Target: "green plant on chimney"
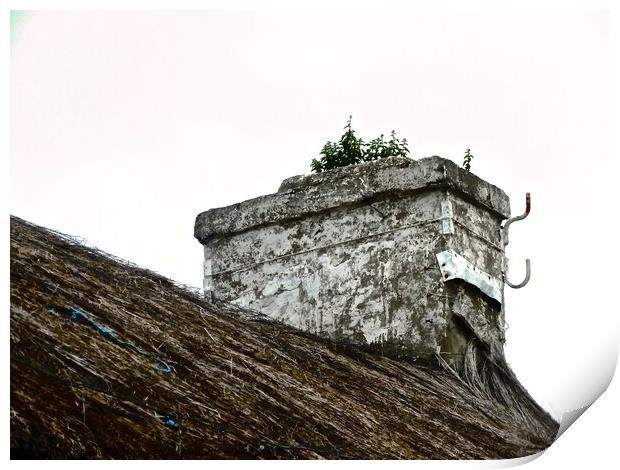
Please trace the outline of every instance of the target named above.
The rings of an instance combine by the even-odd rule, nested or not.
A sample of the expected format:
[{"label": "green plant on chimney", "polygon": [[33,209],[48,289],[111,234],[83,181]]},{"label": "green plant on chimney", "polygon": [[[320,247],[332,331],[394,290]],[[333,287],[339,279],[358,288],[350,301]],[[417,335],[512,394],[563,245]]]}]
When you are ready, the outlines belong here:
[{"label": "green plant on chimney", "polygon": [[346,166],[393,156],[406,156],[409,152],[406,139],[399,140],[396,136],[394,131],[391,132],[390,140],[386,142],[383,134],[367,143],[356,136],[351,124],[352,116],[350,116],[345,127],[345,131],[338,142],[327,141],[320,153],[321,157],[318,159],[312,159],[311,166],[312,171],[317,173],[340,167]]},{"label": "green plant on chimney", "polygon": [[471,153],[470,149],[466,149],[466,150],[463,163],[463,167],[466,171],[470,171],[471,165],[471,161],[474,157]]}]

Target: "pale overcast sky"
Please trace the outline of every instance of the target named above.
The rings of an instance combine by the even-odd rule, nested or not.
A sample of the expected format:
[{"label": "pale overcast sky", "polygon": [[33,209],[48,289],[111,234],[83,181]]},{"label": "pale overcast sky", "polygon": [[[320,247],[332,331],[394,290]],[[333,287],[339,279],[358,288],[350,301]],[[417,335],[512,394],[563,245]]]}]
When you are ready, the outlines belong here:
[{"label": "pale overcast sky", "polygon": [[368,139],[394,129],[409,141],[412,158],[440,155],[461,164],[465,148],[473,149],[472,171],[510,194],[514,216],[523,212],[525,191],[532,192],[532,215],[512,228],[509,249],[515,279],[523,273],[526,256],[532,259],[532,280],[525,289],[507,291],[507,357],[518,376],[535,398],[557,418],[566,410],[582,406],[605,385],[615,358],[608,352],[617,342],[609,327],[605,277],[599,253],[609,241],[602,224],[610,209],[606,192],[609,86],[609,30],[607,13],[422,12],[421,11],[309,13],[235,12],[38,13],[13,16],[11,55],[11,213],[36,223],[87,239],[93,245],[186,284],[202,286],[202,249],[193,236],[193,220],[199,212],[276,191],[282,179],[306,172],[326,140],[338,139],[349,114],[359,135]]}]

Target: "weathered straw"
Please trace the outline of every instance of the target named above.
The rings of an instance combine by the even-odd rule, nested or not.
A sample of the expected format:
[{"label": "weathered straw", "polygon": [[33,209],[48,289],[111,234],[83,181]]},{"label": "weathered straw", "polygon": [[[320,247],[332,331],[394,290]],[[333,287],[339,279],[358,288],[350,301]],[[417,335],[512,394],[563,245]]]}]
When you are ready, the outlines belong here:
[{"label": "weathered straw", "polygon": [[472,346],[464,373],[428,368],[304,334],[234,306],[207,303],[198,292],[179,285],[159,275],[83,245],[65,236],[11,217],[11,448],[13,457],[82,458],[234,458],[479,459],[525,456],[545,449],[552,441],[558,425],[527,395],[505,364],[492,363]]}]

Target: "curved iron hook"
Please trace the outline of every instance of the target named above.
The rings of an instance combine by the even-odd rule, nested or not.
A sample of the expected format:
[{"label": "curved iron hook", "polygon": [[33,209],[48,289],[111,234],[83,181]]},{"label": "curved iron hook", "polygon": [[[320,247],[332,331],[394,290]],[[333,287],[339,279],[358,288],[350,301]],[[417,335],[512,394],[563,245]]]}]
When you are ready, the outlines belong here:
[{"label": "curved iron hook", "polygon": [[[526,207],[525,212],[521,215],[508,219],[502,228],[501,233],[502,242],[504,247],[508,244],[508,230],[510,225],[514,222],[525,219],[529,215],[531,204],[530,192],[526,192]],[[505,282],[509,287],[517,289],[525,286],[530,280],[531,269],[530,258],[526,259],[526,275],[524,280],[518,284],[511,283],[508,279],[508,260],[506,257],[506,268],[503,276]]]},{"label": "curved iron hook", "polygon": [[530,262],[530,258],[526,259],[526,274],[525,278],[522,282],[518,284],[514,284],[509,281],[507,277],[507,272],[504,276],[504,280],[507,285],[512,288],[517,289],[524,287],[529,281],[530,279],[530,272],[531,267]]}]

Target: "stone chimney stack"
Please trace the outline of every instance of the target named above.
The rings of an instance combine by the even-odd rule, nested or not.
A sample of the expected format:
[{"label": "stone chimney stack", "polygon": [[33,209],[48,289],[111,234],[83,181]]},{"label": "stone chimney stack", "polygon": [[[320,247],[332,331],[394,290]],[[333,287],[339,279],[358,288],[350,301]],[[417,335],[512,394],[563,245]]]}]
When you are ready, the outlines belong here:
[{"label": "stone chimney stack", "polygon": [[504,332],[503,301],[505,255],[500,230],[501,221],[510,217],[509,199],[503,191],[460,168],[451,161],[437,157],[414,160],[398,157],[384,159],[310,175],[292,177],[284,181],[277,193],[201,213],[196,218],[195,236],[204,246],[204,290],[206,296],[259,311],[275,319],[305,331],[337,340],[377,346],[387,354],[432,360],[439,356],[460,369],[468,345],[473,342],[495,354],[503,354]]}]

